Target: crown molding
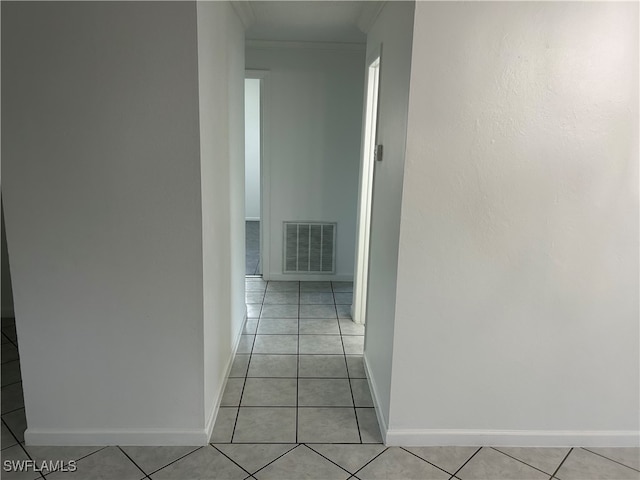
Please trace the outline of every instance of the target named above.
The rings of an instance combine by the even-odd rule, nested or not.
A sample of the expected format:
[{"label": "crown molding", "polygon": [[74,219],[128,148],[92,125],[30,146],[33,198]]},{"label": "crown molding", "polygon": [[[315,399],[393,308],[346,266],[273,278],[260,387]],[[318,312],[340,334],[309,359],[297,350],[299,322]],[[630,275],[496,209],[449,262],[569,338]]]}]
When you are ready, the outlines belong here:
[{"label": "crown molding", "polygon": [[300,49],[323,50],[357,51],[358,52],[366,50],[366,44],[362,43],[319,42],[291,41],[250,40],[246,40],[245,43],[246,48],[265,49]]},{"label": "crown molding", "polygon": [[250,2],[249,0],[230,0],[231,5],[243,24],[245,30],[255,23],[256,17]]},{"label": "crown molding", "polygon": [[372,2],[368,2],[364,7],[356,23],[357,27],[364,33],[367,34],[375,22],[387,2],[383,0],[380,0]]}]

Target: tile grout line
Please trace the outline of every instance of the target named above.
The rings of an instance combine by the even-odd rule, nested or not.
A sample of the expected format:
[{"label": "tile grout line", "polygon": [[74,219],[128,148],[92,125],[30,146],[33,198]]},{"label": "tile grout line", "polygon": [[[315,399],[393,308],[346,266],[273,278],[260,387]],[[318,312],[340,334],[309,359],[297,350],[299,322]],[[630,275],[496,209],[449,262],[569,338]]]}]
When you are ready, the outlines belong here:
[{"label": "tile grout line", "polygon": [[[301,445],[296,443],[288,450],[284,453],[280,455],[270,462],[254,472],[255,473],[249,474],[252,476],[264,469],[278,460],[283,457],[297,448]],[[278,443],[273,443],[276,444]]]},{"label": "tile grout line", "polygon": [[354,472],[352,475],[356,477],[357,473],[361,471],[387,451],[390,448],[385,446],[385,447],[380,453],[376,455],[366,463]]},{"label": "tile grout line", "polygon": [[498,449],[501,447],[488,447],[495,451],[507,456],[508,457],[532,468],[546,475],[549,475],[549,473],[542,470],[526,462],[504,452]]},{"label": "tile grout line", "polygon": [[449,475],[452,477],[456,476],[455,475],[433,463],[422,457],[413,452],[410,451],[403,447],[398,447],[402,450],[433,466]]},{"label": "tile grout line", "polygon": [[123,450],[121,446],[116,446],[117,450],[118,449],[142,472],[145,477],[149,475],[149,474],[142,469],[127,453]]},{"label": "tile grout line", "polygon": [[221,450],[214,445],[213,444],[209,444],[214,450],[218,452],[236,465],[242,470],[247,473],[249,477],[253,474],[246,469],[232,458],[226,454]]},{"label": "tile grout line", "polygon": [[[317,454],[326,460],[337,466],[346,472],[353,477],[353,473],[348,470],[331,459],[327,457],[320,452],[317,451],[307,444],[303,444],[305,446],[313,452]],[[354,445],[359,445],[357,444],[351,444]],[[352,477],[347,477],[350,478]]]},{"label": "tile grout line", "polygon": [[555,478],[556,475],[564,463],[572,452],[574,448],[570,448],[569,452],[567,453],[561,462],[553,473],[550,478],[551,479]]},{"label": "tile grout line", "polygon": [[337,309],[337,305],[335,303],[335,296],[333,290],[333,282],[331,282],[332,295],[334,298],[334,311],[335,309],[340,335],[340,339],[343,351],[343,358],[347,372],[347,379],[353,405],[353,410],[356,423],[356,427],[358,432],[358,436],[361,444],[362,444],[362,435],[357,414],[356,403],[351,380],[349,376],[348,366],[346,360],[346,350],[344,344],[342,332]]},{"label": "tile grout line", "polygon": [[604,455],[598,453],[591,450],[590,451],[588,447],[579,447],[582,449],[606,459],[619,464],[620,465],[624,466],[638,472],[640,472],[640,471],[635,468],[625,464],[621,462],[610,458]]},{"label": "tile grout line", "polygon": [[481,451],[483,447],[479,447],[460,467],[456,470],[452,476],[455,477],[478,453],[479,452]]},{"label": "tile grout line", "polygon": [[196,448],[192,451],[186,454],[181,456],[178,458],[155,470],[148,474],[147,475],[150,479],[150,476],[168,467],[190,455],[203,448],[205,446],[201,446]]}]

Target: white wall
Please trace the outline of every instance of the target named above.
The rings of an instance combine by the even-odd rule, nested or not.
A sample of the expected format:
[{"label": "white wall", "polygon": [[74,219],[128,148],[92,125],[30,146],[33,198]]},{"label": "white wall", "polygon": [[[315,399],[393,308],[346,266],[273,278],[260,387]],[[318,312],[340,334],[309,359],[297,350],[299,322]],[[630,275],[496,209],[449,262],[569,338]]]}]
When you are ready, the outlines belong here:
[{"label": "white wall", "polygon": [[244,171],[244,126],[243,122],[244,70],[244,30],[236,14],[227,2],[198,2],[198,62],[200,113],[200,130],[204,313],[204,402],[208,433],[212,430],[223,387],[239,337],[245,312],[244,295],[244,198],[243,193]]},{"label": "white wall", "polygon": [[[316,221],[337,222],[336,274],[333,278],[353,278],[360,138],[364,80],[364,50],[296,48],[246,48],[246,68],[270,71],[263,93],[269,109],[264,111],[265,121],[266,150],[263,162],[264,174],[268,180],[269,202],[262,207],[269,210],[269,250],[263,253],[269,257],[264,265],[270,268],[262,274],[269,279],[295,279],[293,275],[283,275],[282,257],[283,221]],[[303,275],[303,279],[317,279],[319,275]],[[322,275],[323,280],[332,276]]]},{"label": "white wall", "polygon": [[405,177],[402,208],[391,397],[389,443],[422,444],[637,445],[639,424],[638,197],[638,3],[444,3],[420,2],[416,5]]},{"label": "white wall", "polygon": [[2,58],[3,192],[28,428],[25,435],[28,444],[206,443],[204,404],[202,227],[198,109],[198,66],[195,4],[178,2],[88,3],[15,3],[2,3]]},{"label": "white wall", "polygon": [[388,425],[389,400],[391,381],[392,347],[393,343],[399,232],[407,121],[414,2],[388,2],[369,32],[367,38],[367,58],[382,45],[380,74],[378,140],[384,149],[383,161],[375,166],[370,246],[365,349],[365,359],[381,425]]},{"label": "white wall", "polygon": [[246,79],[245,82],[245,216],[246,220],[260,220],[260,153],[261,149],[260,128],[260,79]]}]

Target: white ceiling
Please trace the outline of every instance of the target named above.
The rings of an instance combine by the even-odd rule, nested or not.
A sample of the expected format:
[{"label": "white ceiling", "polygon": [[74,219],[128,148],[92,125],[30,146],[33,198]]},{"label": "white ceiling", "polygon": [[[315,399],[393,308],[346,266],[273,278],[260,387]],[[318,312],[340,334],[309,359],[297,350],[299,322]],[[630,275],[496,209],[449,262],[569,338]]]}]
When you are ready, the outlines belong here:
[{"label": "white ceiling", "polygon": [[380,3],[376,1],[319,1],[254,1],[248,2],[255,18],[253,22],[246,31],[246,38],[253,40],[331,42],[364,43],[367,36],[358,28],[357,23],[365,8],[371,8],[370,4]]}]

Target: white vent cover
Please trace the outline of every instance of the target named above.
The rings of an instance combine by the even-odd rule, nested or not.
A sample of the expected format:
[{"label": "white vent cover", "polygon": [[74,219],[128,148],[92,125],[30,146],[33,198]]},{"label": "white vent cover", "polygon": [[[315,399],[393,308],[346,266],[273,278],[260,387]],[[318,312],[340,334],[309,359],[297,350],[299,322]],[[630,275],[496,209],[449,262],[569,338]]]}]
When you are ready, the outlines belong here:
[{"label": "white vent cover", "polygon": [[325,273],[330,274],[335,272],[335,251],[336,223],[306,222],[302,223],[294,222],[284,222],[284,236],[283,269],[284,273]]}]

